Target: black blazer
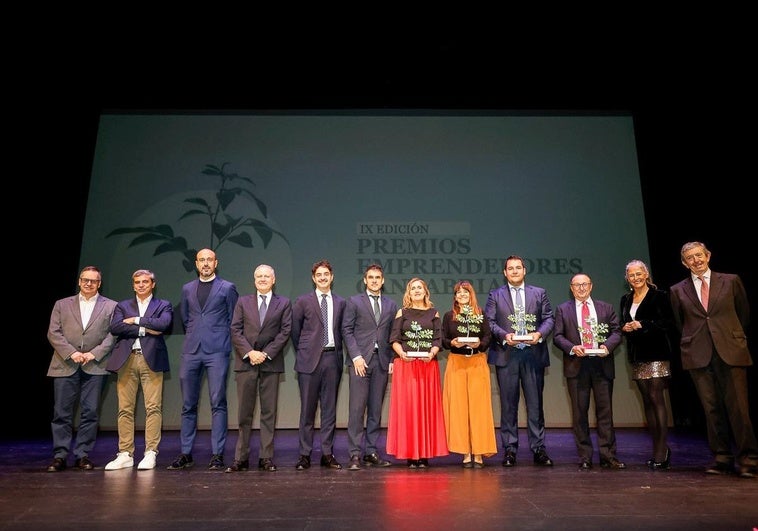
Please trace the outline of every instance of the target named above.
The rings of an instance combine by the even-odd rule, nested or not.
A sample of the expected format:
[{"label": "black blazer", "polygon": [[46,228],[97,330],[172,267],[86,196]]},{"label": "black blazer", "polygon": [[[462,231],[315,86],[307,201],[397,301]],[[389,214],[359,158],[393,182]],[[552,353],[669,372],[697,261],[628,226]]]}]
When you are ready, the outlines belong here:
[{"label": "black blazer", "polygon": [[621,325],[636,319],[641,323],[642,328],[631,332],[621,332],[626,339],[627,351],[627,356],[630,363],[658,361],[671,361],[672,355],[671,340],[670,336],[674,326],[673,314],[668,293],[650,286],[648,291],[638,308],[634,319],[630,313],[633,296],[632,291],[621,296],[620,307]]}]

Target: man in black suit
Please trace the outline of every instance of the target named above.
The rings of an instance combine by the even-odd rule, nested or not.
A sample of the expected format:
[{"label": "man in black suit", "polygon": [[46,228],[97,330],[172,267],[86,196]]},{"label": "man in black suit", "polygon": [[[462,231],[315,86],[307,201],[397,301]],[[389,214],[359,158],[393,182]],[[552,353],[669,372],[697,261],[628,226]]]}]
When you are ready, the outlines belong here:
[{"label": "man in black suit", "polygon": [[342,469],[341,465],[332,454],[336,423],[337,396],[343,367],[343,349],[341,327],[346,304],[345,299],[332,293],[333,273],[331,264],[324,259],[312,265],[312,280],[316,289],[297,298],[293,306],[292,338],[296,356],[295,365],[300,393],[301,407],[299,424],[300,456],[296,465],[296,470],[304,470],[310,467],[310,455],[313,448],[314,426],[316,410],[321,407],[320,434],[322,454],[320,464],[331,469]]},{"label": "man in black suit", "polygon": [[[749,411],[749,400],[747,380],[747,367],[753,364],[749,350],[745,331],[749,321],[749,306],[746,292],[739,275],[712,272],[709,267],[711,253],[702,242],[687,242],[681,249],[681,263],[692,272],[687,278],[671,287],[670,293],[675,322],[681,334],[680,350],[683,369],[689,371],[705,412],[708,441],[715,460],[707,469],[705,473],[721,475],[734,473],[735,458],[742,478],[755,478],[758,474],[758,446]],[[732,451],[732,435],[736,451]]]},{"label": "man in black suit", "polygon": [[238,435],[233,466],[227,467],[226,472],[237,472],[249,469],[250,438],[256,399],[260,394],[260,425],[259,470],[274,472],[277,468],[273,462],[274,446],[274,434],[277,411],[280,374],[284,372],[284,349],[290,336],[292,315],[290,300],[272,292],[276,279],[273,267],[263,264],[254,270],[254,281],[257,293],[240,297],[234,309],[231,326],[231,338],[235,353],[235,373],[238,403]]},{"label": "man in black suit", "polygon": [[553,343],[563,352],[563,367],[571,403],[573,432],[580,460],[579,470],[588,470],[592,468],[592,458],[593,450],[589,427],[589,409],[591,393],[594,398],[597,424],[597,437],[601,467],[618,470],[627,468],[625,464],[617,459],[615,430],[613,425],[612,398],[615,369],[612,353],[622,340],[618,317],[612,304],[591,298],[592,282],[588,275],[581,273],[573,276],[569,284],[573,298],[556,307]]},{"label": "man in black suit", "polygon": [[365,418],[365,450],[362,462],[368,466],[386,467],[391,464],[378,453],[377,442],[381,429],[381,415],[388,381],[389,367],[393,358],[393,353],[389,340],[390,331],[398,306],[392,299],[382,295],[382,287],[384,283],[383,270],[379,264],[371,264],[366,269],[363,280],[367,290],[351,297],[347,302],[342,328],[342,332],[348,355],[349,387],[348,441],[350,457],[348,470],[358,470],[362,467],[360,457]]}]

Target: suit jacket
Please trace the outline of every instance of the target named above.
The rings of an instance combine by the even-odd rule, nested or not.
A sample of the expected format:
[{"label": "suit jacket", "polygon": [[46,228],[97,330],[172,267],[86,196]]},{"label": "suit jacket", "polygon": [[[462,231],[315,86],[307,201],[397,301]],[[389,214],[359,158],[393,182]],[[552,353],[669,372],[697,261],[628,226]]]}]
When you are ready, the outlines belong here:
[{"label": "suit jacket", "polygon": [[[321,341],[323,329],[321,318],[320,302],[314,290],[298,297],[293,306],[292,330],[291,335],[295,351],[296,358],[294,367],[296,372],[310,374],[314,372],[320,360],[322,352],[322,346]],[[346,300],[332,292],[333,310],[333,334],[335,342],[335,349],[339,356],[343,356],[343,347],[341,325],[346,305]],[[343,359],[339,359],[340,364],[344,363]]]},{"label": "suit jacket", "polygon": [[365,291],[362,293],[354,295],[348,299],[342,323],[342,335],[347,351],[347,365],[353,367],[353,358],[361,355],[368,366],[374,355],[374,346],[378,344],[378,355],[380,368],[387,371],[394,355],[389,339],[391,327],[398,307],[394,300],[384,295],[380,296],[380,304],[381,310],[379,324],[375,322],[372,301]]},{"label": "suit jacket", "polygon": [[[124,318],[139,316],[139,311],[136,296],[119,302],[115,308],[111,322],[110,330],[117,338],[112,354],[107,364],[107,371],[116,372],[123,366],[131,353],[135,339],[139,338],[142,351],[149,368],[155,372],[166,372],[170,370],[168,352],[164,335],[171,330],[173,319],[173,307],[169,301],[153,297],[146,310],[144,316],[140,317],[140,325],[123,323]],[[161,332],[160,336],[146,333],[143,337],[139,336],[140,326]]]},{"label": "suit jacket", "polygon": [[563,371],[566,378],[576,377],[579,373],[582,363],[596,360],[600,361],[604,375],[611,380],[615,378],[615,362],[613,354],[616,347],[621,343],[622,339],[618,317],[612,305],[603,301],[591,299],[594,305],[598,323],[605,323],[609,325],[608,335],[603,343],[609,351],[609,355],[604,357],[580,357],[569,354],[574,346],[582,343],[578,327],[576,312],[576,302],[573,298],[557,306],[555,317],[555,328],[553,342],[563,353]]},{"label": "suit jacket", "polygon": [[635,320],[640,322],[642,328],[628,332],[621,331],[626,340],[628,361],[632,363],[638,362],[667,361],[671,360],[671,345],[669,335],[672,331],[674,326],[673,317],[669,296],[665,291],[649,287],[648,292],[640,303],[633,319],[630,312],[633,300],[633,292],[626,293],[622,296],[620,304],[621,317],[619,321],[623,324]]},{"label": "suit jacket", "polygon": [[[488,363],[502,368],[507,365],[514,347],[503,344],[506,334],[516,332],[507,317],[515,312],[513,305],[509,286],[507,283],[489,293],[485,308],[485,316],[489,323],[492,334],[492,340],[489,346]],[[554,322],[553,311],[545,289],[524,284],[524,302],[525,312],[536,316],[535,327],[542,334],[543,342],[531,347],[537,364],[544,368],[550,365],[549,353],[547,344],[548,336],[553,332]]]},{"label": "suit jacket", "polygon": [[73,375],[81,364],[71,361],[70,356],[75,352],[91,352],[95,359],[81,366],[84,372],[94,375],[107,375],[106,366],[115,341],[114,337],[110,332],[111,319],[117,302],[98,294],[90,319],[86,327],[83,327],[79,303],[79,294],[56,301],[51,315],[47,338],[54,350],[47,374],[52,377],[63,377]]},{"label": "suit jacket", "polygon": [[232,283],[217,277],[213,282],[212,287],[204,307],[200,307],[197,292],[200,281],[198,278],[183,285],[180,303],[180,312],[185,332],[182,352],[189,354],[196,353],[202,344],[205,351],[211,353],[231,353],[230,327],[232,316],[238,297],[236,286]]},{"label": "suit jacket", "polygon": [[736,366],[752,366],[752,359],[748,349],[747,338],[745,331],[749,322],[749,307],[747,295],[739,275],[711,272],[709,290],[709,307],[707,311],[701,305],[691,276],[671,287],[671,300],[675,323],[681,334],[680,347],[682,366],[685,370],[706,367],[710,362],[714,346],[719,356],[728,364]]},{"label": "suit jacket", "polygon": [[284,372],[284,350],[291,333],[292,321],[292,310],[290,300],[285,297],[277,295],[272,292],[267,307],[264,322],[260,324],[257,293],[241,296],[234,308],[231,326],[231,338],[235,353],[235,371],[249,371],[253,368],[248,359],[242,359],[250,350],[257,350],[265,352],[270,358],[262,363],[259,367],[262,372]]}]

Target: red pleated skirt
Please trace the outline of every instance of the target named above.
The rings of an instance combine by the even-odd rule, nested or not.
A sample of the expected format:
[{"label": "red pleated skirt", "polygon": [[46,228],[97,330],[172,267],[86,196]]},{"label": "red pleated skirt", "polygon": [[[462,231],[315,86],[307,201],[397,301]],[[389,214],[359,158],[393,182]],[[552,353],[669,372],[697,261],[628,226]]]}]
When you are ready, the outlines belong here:
[{"label": "red pleated skirt", "polygon": [[448,455],[449,451],[447,446],[442,399],[440,368],[437,359],[427,362],[419,360],[406,361],[396,358],[394,362],[390,397],[386,452],[401,459],[414,459],[429,458]]}]

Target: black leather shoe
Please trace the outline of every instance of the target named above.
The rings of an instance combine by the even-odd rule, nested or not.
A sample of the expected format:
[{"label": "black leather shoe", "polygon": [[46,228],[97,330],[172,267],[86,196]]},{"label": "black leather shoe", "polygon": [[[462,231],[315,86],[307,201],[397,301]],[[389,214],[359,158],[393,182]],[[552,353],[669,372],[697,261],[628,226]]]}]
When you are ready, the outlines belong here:
[{"label": "black leather shoe", "polygon": [[277,468],[273,462],[270,458],[260,458],[259,461],[258,468],[265,471],[272,472],[277,470]]},{"label": "black leather shoe", "polygon": [[472,461],[474,469],[481,469],[485,467],[485,465],[483,461],[479,461],[473,460],[475,461]]},{"label": "black leather shoe", "polygon": [[223,456],[217,454],[212,456],[208,466],[208,470],[224,470],[225,468]]},{"label": "black leather shoe", "polygon": [[590,461],[584,460],[580,462],[579,466],[579,470],[582,471],[588,471],[592,469],[592,464]]},{"label": "black leather shoe", "polygon": [[249,470],[249,460],[237,461],[236,459],[232,465],[225,469],[225,473],[229,473],[245,471]]},{"label": "black leather shoe", "polygon": [[418,469],[419,462],[416,460],[408,459],[407,461],[407,465],[409,469]]},{"label": "black leather shoe", "polygon": [[363,463],[367,465],[367,466],[386,467],[390,466],[391,464],[389,461],[382,459],[377,453],[365,454],[363,458]]},{"label": "black leather shoe", "polygon": [[670,463],[671,451],[667,448],[665,460],[658,462],[651,460],[648,462],[648,466],[653,470],[665,470],[670,468]]},{"label": "black leather shoe", "polygon": [[428,459],[424,458],[418,460],[417,465],[419,469],[426,469],[430,467]]},{"label": "black leather shoe", "polygon": [[739,473],[739,477],[749,479],[758,477],[758,467],[754,466],[741,466]]},{"label": "black leather shoe", "polygon": [[191,454],[180,454],[167,468],[167,470],[177,470],[187,468],[191,468],[194,464],[194,462]]},{"label": "black leather shoe", "polygon": [[334,456],[330,454],[331,455],[326,456],[324,455],[321,457],[320,464],[322,467],[326,467],[337,470],[342,469],[342,465],[338,462]]},{"label": "black leather shoe", "polygon": [[302,455],[301,455],[298,460],[296,466],[295,465],[296,470],[305,470],[309,468],[310,468],[311,464],[310,456]]},{"label": "black leather shoe", "polygon": [[608,460],[602,460],[600,464],[601,468],[608,469],[612,469],[619,470],[626,469],[626,465],[622,462],[615,458],[612,458]]},{"label": "black leather shoe", "polygon": [[552,461],[544,449],[540,449],[534,453],[534,464],[541,466],[554,466]]},{"label": "black leather shoe", "polygon": [[360,460],[358,456],[354,455],[350,457],[350,459],[348,469],[352,471],[361,469]]},{"label": "black leather shoe", "polygon": [[75,467],[81,470],[87,471],[92,470],[96,467],[94,465],[86,456],[75,460]]},{"label": "black leather shoe", "polygon": [[473,462],[471,459],[470,461],[466,461],[462,462],[462,467],[468,469],[470,469],[474,467]]},{"label": "black leather shoe", "polygon": [[717,475],[729,475],[734,473],[734,467],[732,463],[715,462],[706,469],[706,474]]},{"label": "black leather shoe", "polygon": [[47,472],[60,472],[66,469],[67,465],[65,459],[61,458],[54,458],[51,464],[47,468]]},{"label": "black leather shoe", "polygon": [[510,451],[506,451],[504,459],[502,463],[502,466],[507,467],[511,467],[516,466],[516,455],[514,452]]}]

